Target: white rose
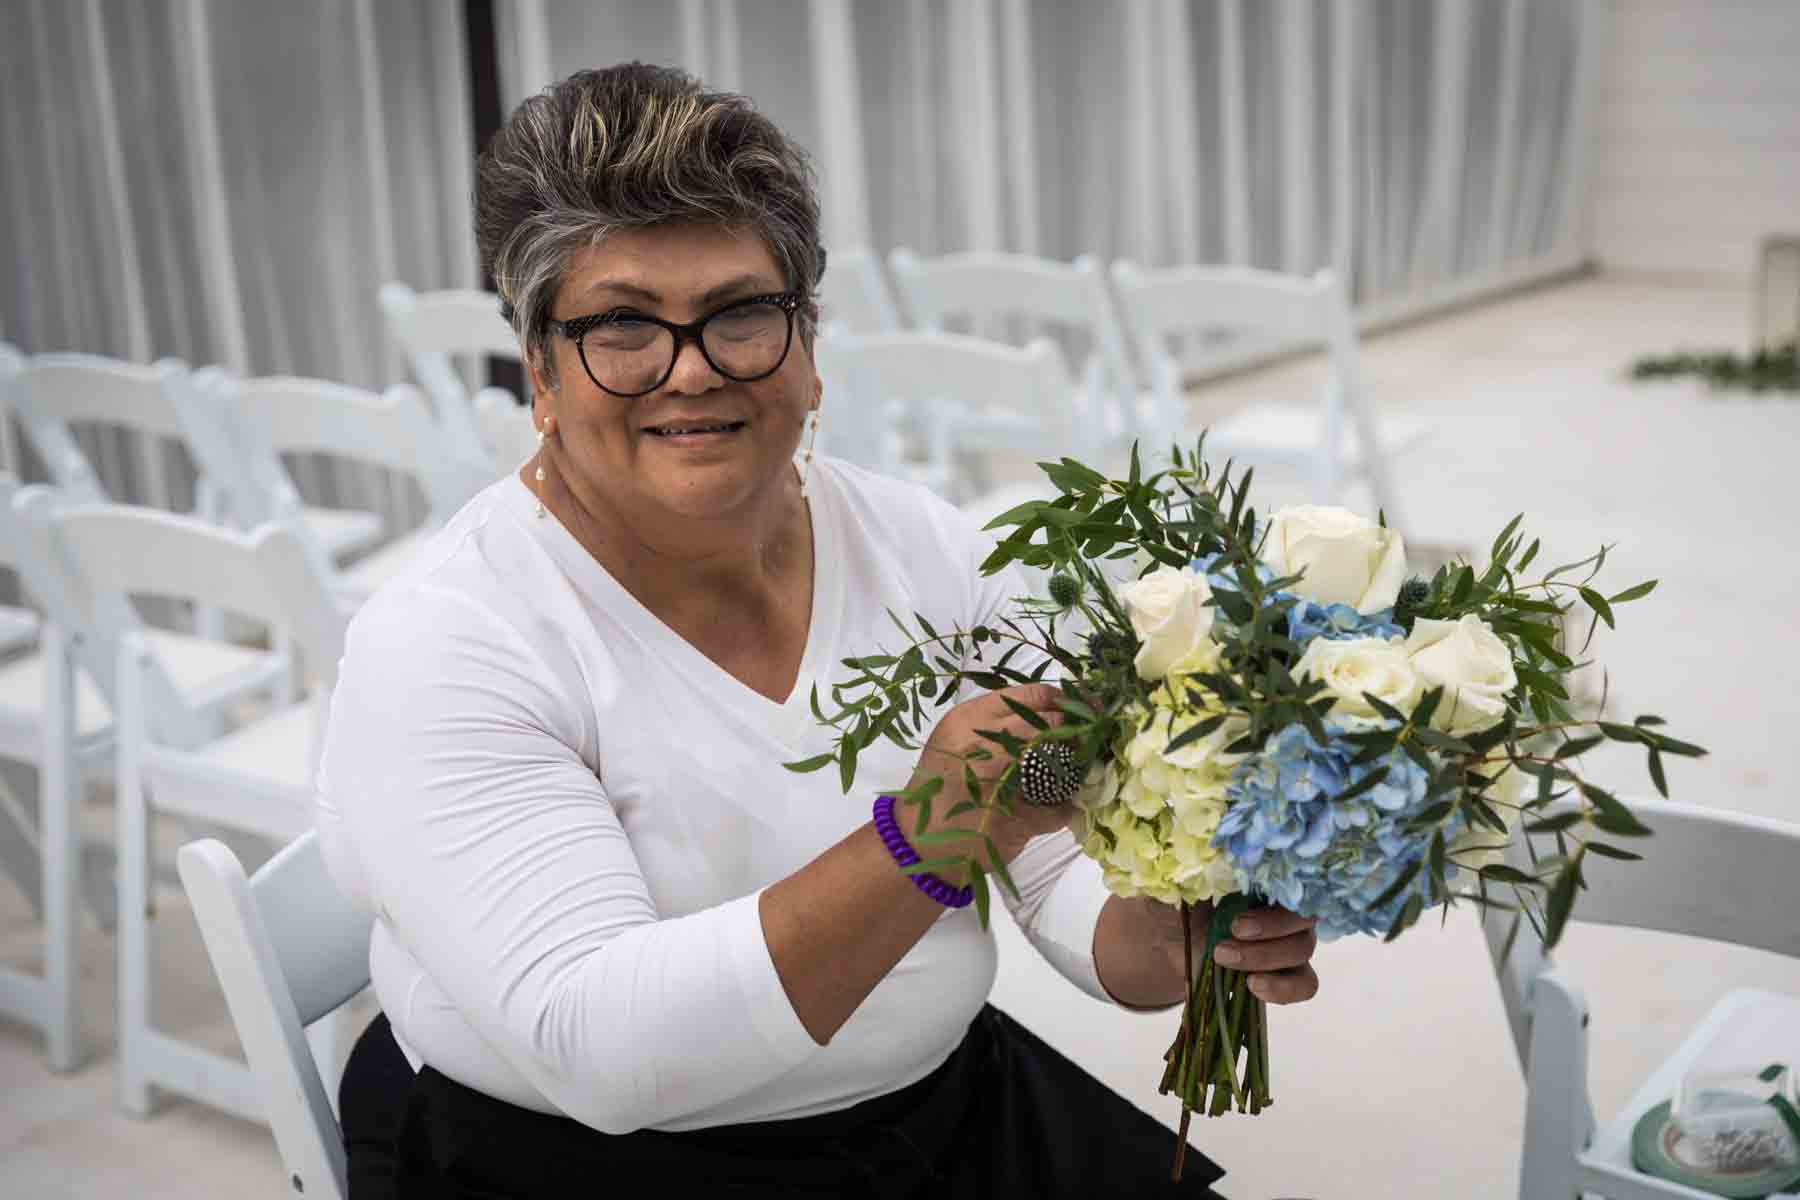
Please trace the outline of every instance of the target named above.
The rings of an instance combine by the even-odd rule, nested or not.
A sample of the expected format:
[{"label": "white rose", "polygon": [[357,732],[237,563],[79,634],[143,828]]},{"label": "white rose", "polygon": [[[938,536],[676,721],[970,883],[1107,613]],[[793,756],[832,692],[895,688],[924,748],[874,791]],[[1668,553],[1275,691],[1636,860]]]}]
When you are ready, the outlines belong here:
[{"label": "white rose", "polygon": [[1441,686],[1446,690],[1430,724],[1455,736],[1491,728],[1505,718],[1507,694],[1518,685],[1509,648],[1486,624],[1473,614],[1466,614],[1455,622],[1419,618],[1404,646],[1425,690]]},{"label": "white rose", "polygon": [[1320,637],[1310,642],[1293,669],[1296,677],[1319,680],[1326,685],[1326,693],[1334,700],[1330,719],[1352,732],[1378,727],[1384,720],[1378,711],[1363,698],[1366,692],[1404,713],[1410,714],[1424,689],[1401,641],[1371,637],[1331,640]]},{"label": "white rose", "polygon": [[1393,606],[1406,577],[1405,549],[1400,534],[1341,507],[1302,505],[1277,510],[1271,518],[1262,558],[1281,577],[1304,571],[1304,577],[1293,586],[1296,594],[1320,604],[1346,604],[1365,614]]},{"label": "white rose", "polygon": [[1164,679],[1174,666],[1203,652],[1211,636],[1215,608],[1207,604],[1212,592],[1204,576],[1190,569],[1163,566],[1146,576],[1121,586],[1117,591],[1141,644],[1134,666],[1141,678],[1154,681]]}]

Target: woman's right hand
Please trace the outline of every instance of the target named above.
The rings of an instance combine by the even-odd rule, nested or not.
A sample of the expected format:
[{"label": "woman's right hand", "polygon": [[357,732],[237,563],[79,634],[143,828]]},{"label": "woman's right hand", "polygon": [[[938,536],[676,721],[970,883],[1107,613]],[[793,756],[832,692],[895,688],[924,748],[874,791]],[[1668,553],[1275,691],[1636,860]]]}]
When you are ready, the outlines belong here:
[{"label": "woman's right hand", "polygon": [[[947,814],[970,797],[964,775],[965,764],[982,784],[985,793],[1014,759],[1000,746],[977,731],[1000,731],[1027,742],[1039,732],[1007,705],[1002,696],[1040,714],[1049,725],[1061,724],[1065,717],[1056,705],[1062,690],[1050,684],[1028,684],[999,689],[955,705],[938,722],[922,751],[909,785],[916,788],[934,777],[943,778],[943,788],[932,798],[930,831],[977,829],[986,817],[986,832],[1004,861],[1012,860],[1032,838],[1066,826],[1073,808],[1067,804],[1045,807],[1032,806],[1014,798],[1012,817],[995,808],[970,811],[951,818]],[[970,842],[920,852],[925,859],[947,852],[974,853],[983,860],[978,843]],[[916,826],[916,811],[902,804],[895,814],[909,839]],[[969,758],[979,751],[987,751],[988,758]]]}]

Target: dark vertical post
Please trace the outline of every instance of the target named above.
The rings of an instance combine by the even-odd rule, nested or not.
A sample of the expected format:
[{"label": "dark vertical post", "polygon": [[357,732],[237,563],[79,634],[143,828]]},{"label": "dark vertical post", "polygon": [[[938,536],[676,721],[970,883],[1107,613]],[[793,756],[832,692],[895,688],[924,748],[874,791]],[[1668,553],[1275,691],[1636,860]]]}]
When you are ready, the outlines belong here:
[{"label": "dark vertical post", "polygon": [[[501,96],[498,41],[496,26],[495,0],[464,0],[464,9],[474,144],[473,153],[479,154],[502,125],[505,117]],[[524,402],[529,402],[520,365],[507,360],[489,358],[487,365],[491,385],[508,388]],[[483,266],[483,288],[494,291],[494,282]]]}]

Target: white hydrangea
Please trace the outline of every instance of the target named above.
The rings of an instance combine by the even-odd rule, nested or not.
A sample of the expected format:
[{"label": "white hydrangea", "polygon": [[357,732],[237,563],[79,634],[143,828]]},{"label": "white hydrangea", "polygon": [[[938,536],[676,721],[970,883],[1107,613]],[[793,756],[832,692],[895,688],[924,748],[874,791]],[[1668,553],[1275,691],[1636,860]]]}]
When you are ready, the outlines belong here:
[{"label": "white hydrangea", "polygon": [[1169,741],[1214,713],[1195,709],[1180,710],[1161,705],[1135,714],[1135,730],[1124,742],[1116,763],[1092,774],[1079,799],[1085,820],[1080,832],[1084,851],[1101,863],[1107,888],[1119,896],[1149,896],[1167,903],[1209,901],[1238,890],[1228,859],[1210,843],[1227,805],[1225,790],[1238,757],[1225,754],[1225,747],[1244,733],[1246,719],[1235,715],[1210,732],[1170,752]]}]

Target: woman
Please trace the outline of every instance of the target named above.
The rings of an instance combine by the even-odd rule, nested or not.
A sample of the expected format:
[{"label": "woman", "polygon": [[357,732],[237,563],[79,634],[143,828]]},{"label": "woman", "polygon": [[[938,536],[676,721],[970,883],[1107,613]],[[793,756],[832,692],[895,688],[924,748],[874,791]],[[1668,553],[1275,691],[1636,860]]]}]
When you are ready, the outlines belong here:
[{"label": "woman", "polygon": [[[810,171],[801,152],[740,97],[708,93],[681,72],[635,65],[576,75],[523,104],[481,159],[477,235],[529,364],[540,452],[460,512],[411,572],[373,598],[352,624],[327,738],[318,808],[335,874],[376,909],[371,972],[394,1036],[415,1069],[398,1146],[400,1195],[549,1196],[640,1178],[780,1195],[1208,1194],[1219,1169],[1192,1155],[1182,1187],[1167,1184],[1168,1134],[984,1002],[995,972],[995,944],[973,915],[904,875],[871,815],[876,787],[945,775],[933,826],[951,829],[964,755],[985,744],[975,729],[1031,730],[992,693],[948,708],[917,758],[885,743],[864,752],[858,790],[844,796],[834,772],[795,776],[781,766],[830,744],[808,701],[847,657],[891,638],[889,609],[963,627],[987,620],[1022,589],[1015,577],[980,577],[985,535],[933,495],[809,452],[823,398],[811,354],[823,253]],[[1028,937],[1073,984],[1110,1003],[1170,1007],[1183,995],[1179,920],[1165,906],[1110,897],[1064,827],[1066,809],[1027,809],[988,828],[1021,893],[1012,911]],[[1267,909],[1229,943],[1270,1002],[1302,1001],[1315,991],[1310,923]],[[1017,687],[1012,699],[1054,715],[1053,688]]]}]

